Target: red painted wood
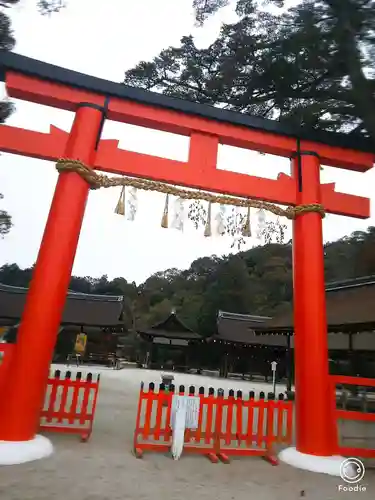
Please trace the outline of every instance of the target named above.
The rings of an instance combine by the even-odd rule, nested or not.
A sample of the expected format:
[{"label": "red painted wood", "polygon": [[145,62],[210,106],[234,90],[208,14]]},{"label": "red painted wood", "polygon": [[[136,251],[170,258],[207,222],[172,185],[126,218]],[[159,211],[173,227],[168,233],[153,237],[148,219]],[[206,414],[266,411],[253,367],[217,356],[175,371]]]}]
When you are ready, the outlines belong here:
[{"label": "red painted wood", "polygon": [[258,413],[257,423],[256,438],[256,442],[258,447],[261,447],[263,443],[264,437],[264,432],[263,428],[264,424],[264,416],[266,407],[266,403],[265,401],[260,399],[257,403]]},{"label": "red painted wood", "polygon": [[[138,103],[114,98],[110,100],[109,111],[109,118],[113,120],[183,135],[190,135],[192,131],[205,133],[218,136],[221,144],[229,145],[281,156],[290,157],[296,150],[296,142],[294,138],[281,136],[267,132],[262,132],[243,127],[210,120],[173,111],[145,105]],[[324,160],[325,165],[334,166],[361,171],[366,171],[372,167],[374,162],[374,153],[365,153],[334,147],[330,147],[314,142],[303,141],[303,149],[308,149],[317,152]]]},{"label": "red painted wood", "polygon": [[[297,397],[295,402],[296,420],[296,447],[299,452],[319,456],[329,456],[333,454],[331,401],[329,391],[329,375],[327,329],[325,287],[322,221],[321,215],[315,211],[299,215],[293,222],[293,231],[294,311],[295,389]],[[296,158],[292,163],[293,175],[297,186],[300,175],[302,179],[302,192],[297,191],[297,199],[299,204],[321,203],[320,182],[320,160],[315,156],[304,154],[301,158],[301,172]]]},{"label": "red painted wood", "polygon": [[[198,419],[198,429],[185,429],[185,441],[184,452],[201,454],[206,456],[211,455],[227,463],[229,456],[251,456],[272,457],[272,451],[275,444],[280,443],[291,444],[292,428],[284,431],[285,425],[292,425],[293,406],[290,401],[245,400],[241,397],[208,395],[199,394],[200,402],[200,413]],[[166,412],[165,406],[160,406],[160,402],[165,398],[163,391],[145,391],[141,388],[139,396],[138,409],[134,437],[134,452],[152,451],[164,453],[170,450],[172,442],[172,430],[170,426],[170,415],[165,421],[165,426],[161,423]],[[278,426],[275,431],[273,427],[274,415],[279,412],[287,415],[284,425]],[[258,417],[257,432],[253,436],[253,430],[258,411],[261,411]],[[172,402],[173,394],[167,395]],[[244,408],[248,409],[247,413],[242,413]],[[267,424],[264,429],[265,419],[267,417]],[[243,434],[243,427],[247,430]],[[156,419],[151,420],[154,414]],[[237,416],[234,424],[234,415]]]},{"label": "red painted wood", "polygon": [[236,404],[236,428],[238,433],[242,436],[243,432],[243,413],[244,403],[242,397],[242,396],[237,395]]},{"label": "red painted wood", "polygon": [[[71,416],[69,419],[69,423],[71,426],[74,422],[73,414],[76,414],[79,400],[80,386],[76,383],[73,388],[73,392],[72,397],[70,411]],[[82,380],[81,379],[81,373],[79,372],[76,377],[76,381]]]},{"label": "red painted wood", "polygon": [[[295,138],[250,129],[246,127],[232,125],[174,111],[115,98],[110,98],[108,118],[112,120],[188,136],[195,132],[217,136],[221,144],[225,144],[286,157],[290,157],[296,150],[296,142]],[[54,83],[47,82],[13,72],[7,72],[6,79],[7,94],[12,97],[72,111],[75,111],[78,102],[87,102],[102,105],[103,97],[94,93],[68,87]],[[308,141],[302,141],[301,148],[314,151],[320,155],[323,164],[331,166],[364,172],[373,167],[374,159],[374,154],[328,146],[320,143]]]},{"label": "red painted wood", "polygon": [[66,146],[69,134],[51,125],[48,133],[39,132],[6,125],[0,125],[0,150],[4,152],[28,156],[29,157],[52,161],[56,161],[60,158],[64,156]]},{"label": "red painted wood", "polygon": [[6,76],[6,87],[9,96],[18,99],[75,112],[79,103],[84,102],[88,102],[102,106],[104,103],[104,97],[88,91],[72,88],[55,83],[41,80],[11,71],[7,71]]},{"label": "red painted wood", "polygon": [[339,450],[340,454],[347,457],[358,457],[371,459],[375,458],[375,450],[373,449],[368,449],[353,447],[340,447]]},{"label": "red painted wood", "polygon": [[[63,156],[79,160],[100,170],[156,180],[183,186],[288,205],[323,203],[327,212],[363,218],[369,217],[369,199],[335,192],[333,184],[321,185],[319,178],[320,163],[363,173],[373,166],[374,154],[334,147],[311,141],[301,141],[301,150],[313,151],[320,159],[302,156],[303,192],[299,193],[295,168],[293,178],[281,173],[276,181],[217,169],[218,144],[225,144],[290,158],[297,150],[297,139],[147,105],[113,98],[109,102],[108,118],[131,124],[184,135],[191,138],[188,163],[183,163],[118,149],[118,141],[100,141],[98,152],[96,146],[103,116],[98,109],[76,107],[83,102],[104,106],[104,96],[33,78],[8,71],[6,78],[8,94],[13,97],[77,112],[70,137],[53,127],[48,135],[2,125],[0,132],[0,150],[51,160]],[[0,406],[0,439],[19,441],[31,439],[36,431],[48,372],[74,259],[89,189],[86,183],[75,173],[62,173],[59,178],[19,331],[17,344],[11,364],[11,384],[4,385]],[[297,415],[297,448],[306,453],[325,455],[332,453],[332,406],[327,389],[328,376],[321,219],[317,213],[305,213],[294,221],[295,302]],[[214,435],[222,435],[222,428],[213,430],[213,396],[202,399],[207,409],[207,422],[202,424],[202,439],[211,444]],[[260,415],[256,437],[258,444],[264,441],[260,426],[265,402],[254,402],[252,410],[257,406]],[[35,341],[35,331],[38,331],[38,345],[32,358],[29,354],[31,346]],[[146,409],[153,405],[158,396],[152,393],[146,401]],[[254,442],[252,432],[246,439]],[[160,422],[156,432],[162,434]],[[143,429],[143,433],[149,435],[149,428]],[[82,419],[87,408],[84,404]],[[32,380],[27,376],[33,372]]]},{"label": "red painted wood", "polygon": [[[74,378],[60,378],[59,374],[53,376],[48,379],[45,402],[44,407],[40,413],[41,422],[38,428],[44,432],[49,432],[69,434],[79,434],[83,441],[87,441],[91,435],[96,411],[96,406],[99,389],[100,378],[99,375],[95,381],[88,377],[86,379],[78,377]],[[69,405],[67,397],[70,391],[73,395]],[[81,400],[81,406],[79,406],[79,400]]]},{"label": "red painted wood", "polygon": [[330,390],[332,405],[332,410],[334,417],[334,423],[336,430],[334,437],[336,446],[336,453],[345,456],[352,457],[352,456],[364,458],[375,458],[375,448],[370,449],[366,448],[343,446],[339,445],[339,437],[337,427],[337,420],[350,420],[375,423],[375,414],[358,411],[338,409],[336,401],[336,386],[339,384],[371,387],[375,388],[375,379],[360,377],[343,376],[339,375],[334,375],[330,377]]},{"label": "red painted wood", "polygon": [[[29,440],[33,438],[39,425],[39,416],[42,405],[49,369],[64,306],[89,191],[89,185],[76,173],[63,173],[59,176],[47,222],[29,290],[18,333],[16,348],[11,369],[11,384],[5,385],[0,403],[0,440],[17,441]],[[79,159],[87,165],[91,164],[98,134],[101,125],[102,115],[97,109],[83,107],[78,109],[65,151],[66,156],[73,159]],[[32,357],[30,353],[30,345],[35,346]],[[39,342],[35,345],[35,331]],[[104,104],[103,97],[100,104]]]},{"label": "red painted wood", "polygon": [[[47,412],[45,415],[47,423],[51,422],[55,413],[55,406],[57,398],[59,385],[64,382],[60,379],[61,374],[58,370],[55,374],[54,378],[50,378],[47,387],[47,392],[50,387],[50,392],[47,404],[48,404]],[[43,412],[45,410],[42,410],[42,414]]]},{"label": "red painted wood", "polygon": [[[101,140],[94,164],[96,170],[117,174],[143,178],[175,184],[181,186],[226,194],[234,196],[256,199],[287,205],[297,205],[294,180],[285,174],[280,174],[276,180],[216,169],[218,137],[194,132],[191,137],[188,163],[124,150],[118,148],[118,140]],[[0,150],[7,152],[53,161],[63,157],[69,134],[52,126],[49,134],[0,125]],[[321,195],[322,203],[328,213],[361,218],[367,218],[370,214],[370,202],[368,198],[335,192],[333,183],[321,186]]]},{"label": "red painted wood", "polygon": [[337,375],[331,375],[330,378],[331,382],[337,385],[338,384],[342,384],[355,385],[362,386],[375,387],[375,379],[369,378],[360,377],[356,377]]},{"label": "red painted wood", "polygon": [[68,371],[66,375],[64,381],[60,381],[61,384],[62,382],[62,391],[60,404],[60,408],[58,414],[57,421],[60,425],[65,417],[65,416],[68,412],[66,409],[67,403],[68,393],[71,386],[71,379],[70,381],[71,376]]},{"label": "red painted wood", "polygon": [[[275,402],[273,401],[267,401],[266,414],[266,445],[267,449],[271,448],[273,443],[275,440],[274,430],[275,412],[276,408],[275,407]],[[277,433],[276,436],[277,438]]]},{"label": "red painted wood", "polygon": [[[226,445],[230,445],[232,438],[233,413],[235,401],[235,398],[231,396],[228,396],[225,401],[226,411],[226,424],[224,437],[225,443]],[[224,402],[223,405],[224,407]],[[221,421],[220,424],[221,426]],[[220,431],[221,433],[221,428]]]}]

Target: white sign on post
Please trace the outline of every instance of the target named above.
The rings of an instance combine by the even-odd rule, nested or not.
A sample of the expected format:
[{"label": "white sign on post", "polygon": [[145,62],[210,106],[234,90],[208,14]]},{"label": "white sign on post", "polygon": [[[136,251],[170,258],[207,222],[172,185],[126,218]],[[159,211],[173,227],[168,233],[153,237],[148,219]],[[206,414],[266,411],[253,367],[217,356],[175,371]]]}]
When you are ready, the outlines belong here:
[{"label": "white sign on post", "polygon": [[276,374],[277,364],[279,364],[275,361],[273,361],[271,362],[272,378],[272,391],[275,396],[276,388]]}]

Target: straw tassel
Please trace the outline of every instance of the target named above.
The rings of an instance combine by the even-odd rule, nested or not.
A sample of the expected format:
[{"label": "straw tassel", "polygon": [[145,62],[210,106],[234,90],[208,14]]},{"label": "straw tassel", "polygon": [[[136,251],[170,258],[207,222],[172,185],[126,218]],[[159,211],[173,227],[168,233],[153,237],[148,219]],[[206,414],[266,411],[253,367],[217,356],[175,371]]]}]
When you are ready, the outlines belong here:
[{"label": "straw tassel", "polygon": [[211,202],[209,202],[207,214],[207,219],[204,232],[204,236],[207,237],[211,237],[212,235],[211,222],[211,218],[212,206]]},{"label": "straw tassel", "polygon": [[125,216],[125,186],[123,186],[121,190],[120,196],[115,209],[114,213],[122,216]]},{"label": "straw tassel", "polygon": [[164,210],[161,222],[161,227],[164,228],[168,228],[168,224],[169,206],[169,194],[166,195]]},{"label": "straw tassel", "polygon": [[246,219],[242,232],[242,236],[245,237],[250,237],[252,236],[250,220],[250,207],[248,207]]}]

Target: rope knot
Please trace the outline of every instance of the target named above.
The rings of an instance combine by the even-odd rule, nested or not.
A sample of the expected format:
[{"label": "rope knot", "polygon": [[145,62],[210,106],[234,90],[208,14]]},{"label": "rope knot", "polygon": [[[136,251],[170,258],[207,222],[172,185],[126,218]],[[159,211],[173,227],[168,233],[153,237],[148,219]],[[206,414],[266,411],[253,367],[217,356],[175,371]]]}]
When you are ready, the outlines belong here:
[{"label": "rope knot", "polygon": [[74,172],[81,176],[89,185],[91,190],[102,188],[101,177],[89,167],[79,160],[65,159],[60,159],[56,164],[56,168],[59,173],[70,172]]},{"label": "rope knot", "polygon": [[320,214],[322,218],[324,218],[326,213],[323,205],[317,203],[314,203],[310,204],[305,204],[297,205],[294,209],[294,218],[298,217],[300,215],[305,214],[303,213],[315,212]]}]

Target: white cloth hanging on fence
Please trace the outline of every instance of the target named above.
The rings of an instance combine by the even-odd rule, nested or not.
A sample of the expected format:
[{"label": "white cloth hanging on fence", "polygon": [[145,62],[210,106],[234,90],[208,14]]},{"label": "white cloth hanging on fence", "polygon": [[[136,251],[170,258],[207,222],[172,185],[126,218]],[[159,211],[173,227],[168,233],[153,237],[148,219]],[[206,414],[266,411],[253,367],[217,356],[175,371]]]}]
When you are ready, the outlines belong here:
[{"label": "white cloth hanging on fence", "polygon": [[172,435],[172,441],[171,452],[174,460],[178,460],[181,456],[184,446],[185,428],[194,429],[198,428],[198,423],[200,403],[199,397],[189,396],[174,395],[172,401],[171,417]]},{"label": "white cloth hanging on fence", "polygon": [[179,396],[174,396],[172,404],[174,408],[172,406],[172,443],[171,450],[172,456],[174,460],[178,460],[181,456],[183,450],[186,420],[187,404],[186,398]]}]

